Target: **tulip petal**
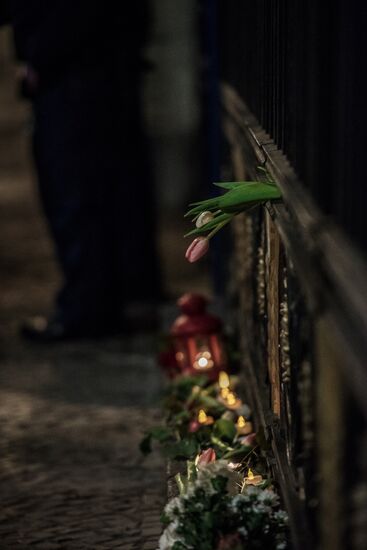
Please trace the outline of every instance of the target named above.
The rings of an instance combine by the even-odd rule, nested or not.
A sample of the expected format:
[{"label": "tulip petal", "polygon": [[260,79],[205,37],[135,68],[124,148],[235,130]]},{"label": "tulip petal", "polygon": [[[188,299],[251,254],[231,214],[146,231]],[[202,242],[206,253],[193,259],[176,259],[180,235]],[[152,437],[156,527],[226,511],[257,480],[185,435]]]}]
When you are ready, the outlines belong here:
[{"label": "tulip petal", "polygon": [[209,239],[205,237],[197,237],[189,246],[186,252],[185,256],[187,260],[191,263],[195,262],[205,255],[209,249]]}]

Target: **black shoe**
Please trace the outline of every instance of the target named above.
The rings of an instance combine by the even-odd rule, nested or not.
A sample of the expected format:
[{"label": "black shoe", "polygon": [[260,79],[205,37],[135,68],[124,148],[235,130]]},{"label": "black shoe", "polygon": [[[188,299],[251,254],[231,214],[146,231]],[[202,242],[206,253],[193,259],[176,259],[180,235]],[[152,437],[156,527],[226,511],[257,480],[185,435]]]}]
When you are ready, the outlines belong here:
[{"label": "black shoe", "polygon": [[44,317],[34,317],[25,322],[21,328],[21,334],[23,338],[33,342],[48,343],[87,338],[93,339],[116,335],[121,331],[119,325],[93,325],[89,323],[85,325],[70,326],[56,319],[48,319]]}]

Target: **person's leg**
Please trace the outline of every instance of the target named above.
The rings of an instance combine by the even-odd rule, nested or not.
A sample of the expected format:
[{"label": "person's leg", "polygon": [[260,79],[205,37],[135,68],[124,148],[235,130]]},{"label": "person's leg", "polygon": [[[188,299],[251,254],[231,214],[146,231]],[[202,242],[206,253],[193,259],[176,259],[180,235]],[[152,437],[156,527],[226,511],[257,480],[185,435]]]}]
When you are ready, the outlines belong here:
[{"label": "person's leg", "polygon": [[57,299],[56,316],[72,330],[85,332],[107,328],[117,323],[123,306],[131,302],[154,302],[159,299],[160,289],[155,241],[155,221],[153,199],[153,184],[147,149],[142,137],[138,88],[133,77],[126,77],[126,86],[121,86],[111,70],[100,69],[73,76],[39,96],[35,104],[35,125],[34,148],[41,198],[54,240],[57,253],[64,277],[64,284]]},{"label": "person's leg", "polygon": [[139,80],[137,76],[129,76],[130,86],[127,88],[120,84],[120,92],[119,126],[115,129],[119,137],[115,140],[119,147],[118,155],[119,159],[116,163],[116,171],[120,172],[119,182],[115,192],[116,199],[114,203],[115,211],[114,217],[115,225],[113,232],[117,274],[124,283],[123,293],[125,306],[132,302],[143,302],[156,303],[161,297],[161,284],[159,262],[157,250],[157,226],[155,202],[155,185],[149,146],[142,127]]},{"label": "person's leg", "polygon": [[73,330],[92,331],[115,323],[121,301],[116,292],[112,263],[113,250],[109,235],[109,213],[112,190],[115,185],[109,164],[108,152],[110,139],[108,126],[104,121],[103,98],[99,97],[100,90],[93,87],[93,75],[83,75],[67,79],[39,96],[35,103],[35,123],[34,150],[42,202],[54,241],[57,254],[64,277],[64,284],[57,298],[56,317]]}]

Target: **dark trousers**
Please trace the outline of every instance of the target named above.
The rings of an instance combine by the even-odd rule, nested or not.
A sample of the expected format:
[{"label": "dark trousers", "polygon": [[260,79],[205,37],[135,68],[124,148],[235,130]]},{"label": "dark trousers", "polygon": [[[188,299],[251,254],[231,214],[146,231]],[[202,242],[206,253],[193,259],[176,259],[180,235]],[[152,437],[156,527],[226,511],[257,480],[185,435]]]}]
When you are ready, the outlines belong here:
[{"label": "dark trousers", "polygon": [[139,97],[139,78],[134,75],[118,76],[112,68],[92,68],[68,74],[39,92],[34,100],[34,155],[38,176],[41,199],[55,245],[56,252],[64,277],[64,284],[58,296],[56,309],[62,320],[71,324],[100,322],[107,316],[111,318],[118,316],[123,305],[130,300],[154,300],[160,294],[155,243],[153,184],[147,148],[141,129]]}]

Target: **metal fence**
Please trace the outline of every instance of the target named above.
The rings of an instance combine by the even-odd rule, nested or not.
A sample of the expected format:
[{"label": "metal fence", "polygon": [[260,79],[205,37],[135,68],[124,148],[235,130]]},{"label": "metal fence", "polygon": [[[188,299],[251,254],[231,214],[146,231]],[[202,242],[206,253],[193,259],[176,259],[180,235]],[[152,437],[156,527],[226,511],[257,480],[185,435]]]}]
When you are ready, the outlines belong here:
[{"label": "metal fence", "polygon": [[249,393],[258,423],[264,425],[271,441],[275,459],[272,467],[290,514],[294,547],[298,549],[363,550],[367,545],[367,270],[361,251],[366,240],[362,194],[364,185],[363,130],[367,121],[364,105],[365,85],[361,67],[367,35],[364,31],[364,10],[355,3],[276,0],[218,2],[219,38],[222,76],[223,130],[230,151],[225,173],[234,179],[256,178],[258,164],[265,166],[282,191],[284,204],[266,206],[255,214],[240,217],[235,223],[231,272],[233,307],[237,314],[237,326],[243,352],[243,375],[251,389]]},{"label": "metal fence", "polygon": [[287,156],[303,184],[309,189],[324,213],[332,216],[362,248],[367,244],[363,197],[366,197],[364,165],[365,131],[367,123],[365,61],[367,50],[367,5],[351,0],[320,1],[314,0],[220,0],[218,18],[222,77],[237,89],[261,124]]}]

